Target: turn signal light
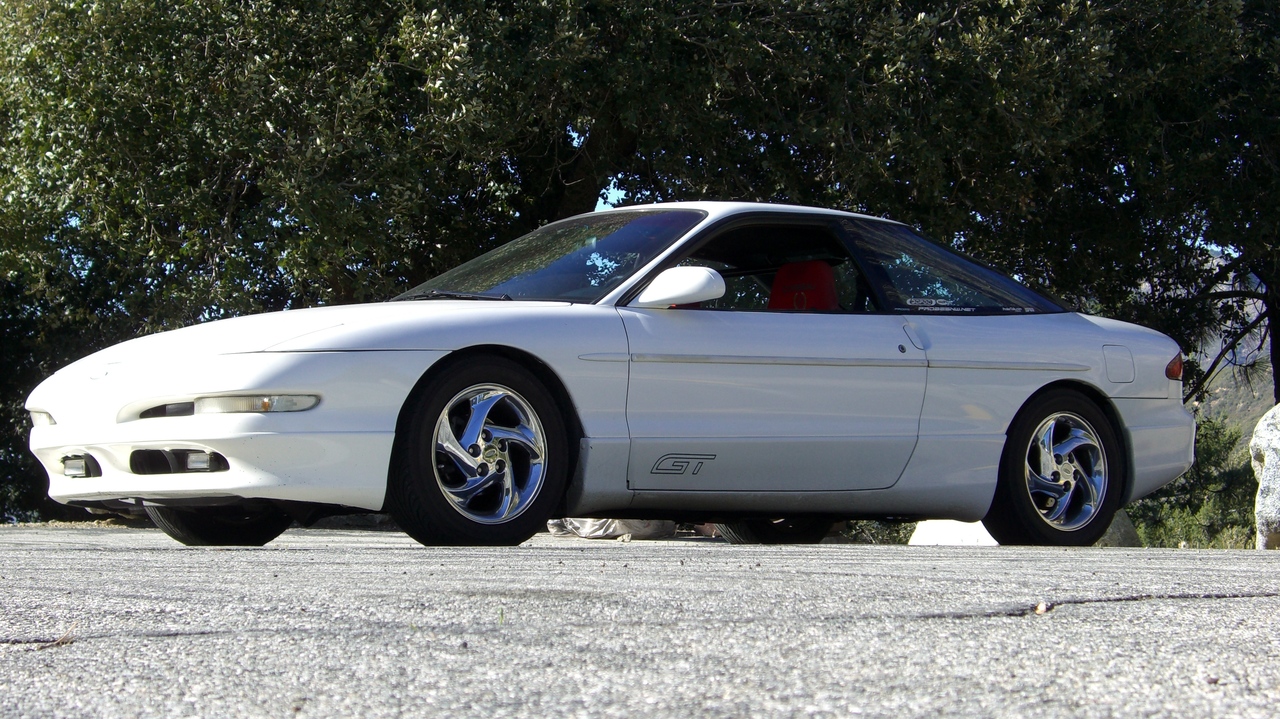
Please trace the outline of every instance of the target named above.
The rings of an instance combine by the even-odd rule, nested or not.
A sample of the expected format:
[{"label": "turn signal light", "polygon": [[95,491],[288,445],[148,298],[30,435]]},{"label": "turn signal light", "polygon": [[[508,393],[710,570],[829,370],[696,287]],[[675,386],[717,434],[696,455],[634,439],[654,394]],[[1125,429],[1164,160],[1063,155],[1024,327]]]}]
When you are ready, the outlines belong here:
[{"label": "turn signal light", "polygon": [[1165,369],[1165,374],[1168,379],[1181,381],[1183,374],[1183,362],[1182,355],[1178,353],[1167,365]]},{"label": "turn signal light", "polygon": [[319,403],[320,397],[312,395],[252,395],[250,396],[229,396],[197,398],[194,402],[194,410],[195,414],[293,412],[309,410]]}]

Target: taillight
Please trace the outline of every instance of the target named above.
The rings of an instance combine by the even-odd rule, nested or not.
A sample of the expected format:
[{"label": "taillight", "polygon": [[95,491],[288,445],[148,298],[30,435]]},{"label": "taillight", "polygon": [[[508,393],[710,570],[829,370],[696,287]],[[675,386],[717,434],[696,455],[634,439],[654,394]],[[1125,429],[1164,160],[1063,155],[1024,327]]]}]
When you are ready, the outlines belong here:
[{"label": "taillight", "polygon": [[1181,380],[1183,373],[1183,362],[1182,355],[1179,353],[1166,365],[1165,372],[1167,378],[1171,380]]}]

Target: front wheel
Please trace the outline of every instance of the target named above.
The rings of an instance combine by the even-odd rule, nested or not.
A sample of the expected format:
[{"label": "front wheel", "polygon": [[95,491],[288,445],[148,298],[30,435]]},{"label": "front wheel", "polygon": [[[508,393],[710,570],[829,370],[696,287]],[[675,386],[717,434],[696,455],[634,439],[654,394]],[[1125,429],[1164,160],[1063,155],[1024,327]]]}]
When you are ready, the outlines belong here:
[{"label": "front wheel", "polygon": [[190,546],[262,546],[278,537],[292,524],[292,517],[270,506],[256,507],[229,506],[193,508],[181,508],[154,506],[146,506],[145,511],[156,526],[173,539]]},{"label": "front wheel", "polygon": [[388,509],[403,530],[423,545],[518,545],[543,528],[564,495],[569,462],[566,426],[553,396],[535,376],[516,363],[499,357],[462,361],[443,370],[422,392],[398,438],[389,485]]},{"label": "front wheel", "polygon": [[1088,546],[1096,542],[1107,530],[1119,506],[1125,479],[1125,461],[1113,426],[1095,404],[1078,393],[1067,390],[1054,390],[1034,399],[1017,414],[1008,432],[996,491],[990,510],[982,522],[999,544],[1063,546]]},{"label": "front wheel", "polygon": [[783,518],[781,519],[751,519],[717,525],[719,532],[730,544],[819,544],[827,535],[834,523],[831,519],[811,518]]}]

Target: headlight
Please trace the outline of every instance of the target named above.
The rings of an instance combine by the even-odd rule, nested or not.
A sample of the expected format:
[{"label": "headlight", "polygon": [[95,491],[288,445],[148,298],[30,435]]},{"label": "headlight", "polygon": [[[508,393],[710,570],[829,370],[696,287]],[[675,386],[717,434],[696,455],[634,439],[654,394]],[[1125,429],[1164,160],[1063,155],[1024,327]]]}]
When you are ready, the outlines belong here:
[{"label": "headlight", "polygon": [[312,395],[251,395],[247,396],[226,396],[197,398],[194,402],[194,414],[235,413],[295,412],[308,410],[318,405],[320,397]]},{"label": "headlight", "polygon": [[30,416],[33,426],[49,426],[56,425],[56,422],[51,414],[41,411],[34,411],[30,411]]}]

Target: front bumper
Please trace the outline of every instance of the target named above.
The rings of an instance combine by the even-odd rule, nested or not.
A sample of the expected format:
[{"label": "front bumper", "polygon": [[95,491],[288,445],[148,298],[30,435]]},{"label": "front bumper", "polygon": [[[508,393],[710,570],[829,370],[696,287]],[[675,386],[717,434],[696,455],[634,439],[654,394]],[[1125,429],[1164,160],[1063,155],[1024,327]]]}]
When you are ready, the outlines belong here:
[{"label": "front bumper", "polygon": [[[67,504],[120,499],[164,500],[214,498],[260,498],[341,505],[377,511],[383,505],[388,463],[395,432],[318,433],[239,431],[227,426],[225,433],[152,439],[136,436],[110,441],[60,443],[33,449],[50,476],[49,496]],[[214,452],[227,460],[227,470],[136,475],[129,466],[133,452],[146,449]],[[102,476],[74,478],[62,475],[62,457],[87,455],[94,458]]]},{"label": "front bumper", "polygon": [[[53,376],[33,392],[27,408],[48,412],[58,424],[32,428],[30,447],[50,476],[50,497],[62,503],[92,503],[122,500],[272,499],[331,504],[371,510],[382,509],[397,417],[407,396],[425,370],[445,353],[433,351],[245,353],[173,364],[125,363],[106,373],[80,362]],[[137,419],[138,406],[188,401],[200,396],[241,393],[320,395],[320,405],[302,412],[222,414]],[[148,450],[210,452],[225,459],[225,470],[156,473],[136,473],[135,453]],[[63,458],[92,456],[96,477],[65,477]]]}]

